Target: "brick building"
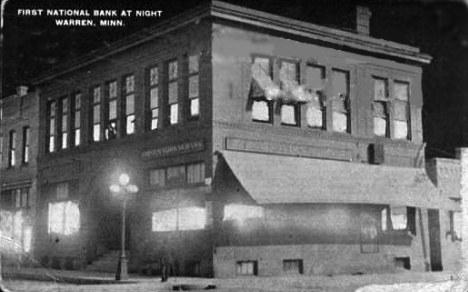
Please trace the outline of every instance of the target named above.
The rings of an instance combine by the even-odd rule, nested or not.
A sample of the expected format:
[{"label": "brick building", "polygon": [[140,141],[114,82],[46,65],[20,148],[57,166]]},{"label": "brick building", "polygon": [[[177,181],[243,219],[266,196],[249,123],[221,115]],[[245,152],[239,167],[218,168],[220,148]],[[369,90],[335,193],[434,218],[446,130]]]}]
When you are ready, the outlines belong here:
[{"label": "brick building", "polygon": [[455,268],[459,244],[455,235],[446,241],[445,231],[454,234],[454,211],[460,210],[457,199],[439,190],[426,174],[421,120],[422,94],[421,83],[422,67],[430,63],[430,57],[413,47],[376,39],[368,36],[370,11],[360,6],[357,10],[357,32],[348,32],[319,26],[219,2],[213,1],[139,34],[128,37],[110,47],[54,68],[34,80],[40,96],[38,168],[38,186],[40,190],[36,231],[36,253],[43,262],[53,267],[70,268],[97,268],[120,247],[120,202],[108,189],[124,171],[141,190],[130,199],[126,230],[131,269],[156,268],[162,251],[171,254],[177,274],[228,277],[239,275],[323,274],[383,272],[403,268],[422,271]]},{"label": "brick building", "polygon": [[33,253],[35,208],[37,189],[37,166],[36,161],[38,141],[39,109],[38,97],[36,93],[28,93],[27,87],[20,85],[17,89],[17,94],[9,96],[1,100],[1,133],[0,138],[2,146],[2,151],[0,169],[1,174],[0,178],[1,200],[0,204],[2,243],[3,251],[8,254]]}]

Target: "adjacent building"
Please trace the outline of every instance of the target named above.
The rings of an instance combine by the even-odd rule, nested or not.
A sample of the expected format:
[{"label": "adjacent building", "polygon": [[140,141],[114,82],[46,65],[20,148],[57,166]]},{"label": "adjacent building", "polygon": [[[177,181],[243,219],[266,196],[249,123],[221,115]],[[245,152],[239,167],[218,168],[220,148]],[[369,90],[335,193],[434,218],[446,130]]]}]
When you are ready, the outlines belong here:
[{"label": "adjacent building", "polygon": [[37,166],[36,162],[39,126],[39,104],[38,95],[34,92],[28,93],[28,88],[20,85],[17,89],[17,94],[9,96],[1,100],[1,141],[2,145],[0,187],[1,191],[0,216],[0,225],[2,246],[7,255],[32,254],[34,243],[35,207],[37,195]]},{"label": "adjacent building", "polygon": [[121,202],[109,189],[122,172],[127,173],[140,190],[130,198],[126,230],[131,270],[140,271],[157,270],[161,256],[172,257],[176,273],[182,275],[209,275],[220,277],[296,274],[317,275],[387,272],[402,268],[420,271],[455,269],[460,245],[455,232],[460,199],[450,191],[440,191],[437,163],[427,175],[425,162],[421,120],[422,96],[421,81],[423,68],[432,59],[416,48],[369,37],[370,11],[362,6],[356,9],[357,32],[345,32],[220,2],[213,1],[158,25],[142,34],[131,36],[107,48],[50,70],[34,80],[39,96],[37,179],[38,192],[35,240],[35,254],[45,264],[57,268],[104,270],[120,246]]}]

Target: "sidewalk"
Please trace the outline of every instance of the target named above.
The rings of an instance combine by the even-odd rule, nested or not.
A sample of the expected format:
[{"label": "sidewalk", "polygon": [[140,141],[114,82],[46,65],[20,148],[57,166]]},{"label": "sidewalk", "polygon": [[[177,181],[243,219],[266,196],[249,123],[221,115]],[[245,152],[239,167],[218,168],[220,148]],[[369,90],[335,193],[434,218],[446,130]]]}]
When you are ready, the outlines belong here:
[{"label": "sidewalk", "polygon": [[221,279],[178,277],[171,277],[167,283],[161,283],[159,276],[151,277],[129,274],[129,281],[114,281],[115,274],[80,271],[56,270],[41,268],[26,268],[16,269],[6,267],[3,272],[4,279],[20,279],[40,281],[50,281],[58,283],[68,283],[82,285],[106,285],[127,284],[133,286],[149,286],[156,291],[186,290],[190,289],[202,290],[209,286],[218,290],[239,291],[338,291],[354,291],[360,287],[375,284],[384,284],[430,282],[442,282],[452,280],[453,274],[446,272],[412,272],[406,271],[401,273],[364,275],[310,276],[258,277],[245,277]]}]

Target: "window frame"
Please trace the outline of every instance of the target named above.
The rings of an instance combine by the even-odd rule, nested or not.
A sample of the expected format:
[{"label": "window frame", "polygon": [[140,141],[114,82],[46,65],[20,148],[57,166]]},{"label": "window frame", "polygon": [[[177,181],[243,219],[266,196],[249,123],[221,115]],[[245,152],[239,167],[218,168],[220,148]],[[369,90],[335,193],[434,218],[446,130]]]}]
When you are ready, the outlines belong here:
[{"label": "window frame", "polygon": [[[121,108],[122,116],[122,120],[121,124],[122,124],[121,130],[122,136],[127,136],[135,134],[137,129],[136,116],[136,109],[137,93],[136,95],[137,90],[136,77],[134,73],[129,73],[131,74],[126,74],[123,78],[122,91]],[[128,108],[129,98],[133,98],[133,108],[131,112],[128,112]],[[132,130],[133,131],[129,131],[129,122],[133,116],[133,121],[130,123],[133,123]],[[129,88],[128,78],[132,80],[131,82],[132,86]]]},{"label": "window frame", "polygon": [[31,128],[28,126],[24,126],[23,129],[23,137],[22,142],[23,140],[22,147],[22,164],[25,165],[29,163],[30,155],[30,134]]},{"label": "window frame", "polygon": [[[162,78],[161,69],[161,64],[157,64],[150,66],[147,70],[146,76],[148,92],[147,93],[147,102],[146,100],[147,106],[147,131],[153,131],[158,129],[162,127],[161,120],[161,107],[162,103],[160,91],[161,89],[161,76]],[[157,82],[152,84],[152,71],[154,68],[157,73]],[[157,97],[156,95],[157,106],[152,105],[152,95],[153,89],[155,93],[156,91]],[[158,111],[156,117],[152,114],[154,110]],[[156,119],[156,125],[153,129],[153,123]]]},{"label": "window frame", "polygon": [[[294,127],[301,127],[301,114],[300,116],[301,110],[300,111],[301,104],[298,102],[281,100],[280,102],[277,102],[277,106],[279,106],[280,114],[280,121],[281,125],[285,126]],[[297,85],[302,85],[301,78],[301,61],[299,60],[283,58],[277,58],[276,61],[278,64],[278,79],[282,82],[281,75],[282,69],[285,63],[293,64],[296,66],[295,75],[295,80],[286,80],[289,81],[293,81],[297,83]],[[293,109],[295,123],[289,123],[283,122],[283,106],[291,106]],[[282,88],[282,83],[280,87]]]},{"label": "window frame", "polygon": [[[352,115],[352,94],[351,89],[352,79],[351,81],[352,73],[352,68],[345,68],[331,64],[329,67],[330,69],[331,76],[329,76],[330,80],[330,86],[331,90],[330,95],[330,103],[327,105],[331,105],[330,114],[331,112],[331,131],[335,133],[344,134],[352,134],[352,121],[351,123]],[[344,100],[338,101],[334,99],[335,88],[334,87],[334,72],[344,73],[346,77],[347,83],[346,85],[347,89],[347,93]],[[338,131],[335,127],[334,113],[344,114],[346,117],[346,131]],[[343,102],[343,106],[344,110],[340,110],[334,105],[338,102]]]},{"label": "window frame", "polygon": [[46,152],[48,153],[52,153],[57,151],[56,147],[57,143],[57,138],[56,140],[57,132],[57,102],[56,100],[52,100],[47,102],[46,109],[47,118],[46,127],[47,134],[46,135]]},{"label": "window frame", "polygon": [[[264,96],[259,97],[255,97],[249,96],[249,106],[251,113],[251,121],[258,123],[270,124],[274,124],[274,100],[269,100]],[[273,81],[275,76],[274,71],[274,67],[275,57],[267,55],[253,54],[252,53],[250,63],[252,67],[255,63],[255,59],[268,59],[269,63],[269,73],[268,75]],[[253,108],[255,103],[265,101],[268,112],[268,120],[257,119],[254,117]],[[253,76],[250,81],[252,84],[253,80]]]},{"label": "window frame", "polygon": [[[306,112],[305,115],[307,128],[312,129],[323,130],[327,130],[327,100],[323,97],[326,93],[327,81],[327,66],[315,63],[309,62],[305,62],[305,76],[306,80],[304,84],[307,88],[308,69],[309,67],[321,70],[322,89],[318,90],[317,89],[318,107],[313,106],[312,103],[307,104]],[[320,111],[322,115],[321,120],[322,118],[322,126],[320,127],[310,125],[307,119],[307,115],[308,111],[311,107],[315,108]]]},{"label": "window frame", "polygon": [[[188,120],[195,120],[199,119],[200,115],[200,70],[201,52],[197,52],[188,54],[187,61],[187,74],[186,81],[187,87],[188,111],[187,109],[188,116]],[[190,96],[191,93],[190,88],[190,81],[192,77],[197,77],[197,90],[196,90],[198,94],[195,96]],[[190,62],[190,58],[196,55],[196,71],[191,72]],[[192,113],[192,102],[196,100],[198,103],[196,115]]]},{"label": "window frame", "polygon": [[8,160],[8,168],[12,168],[16,166],[16,149],[17,143],[16,139],[17,139],[15,130],[10,130],[9,133]]},{"label": "window frame", "polygon": [[[104,101],[105,105],[104,110],[105,108],[104,115],[104,140],[112,140],[117,138],[119,131],[119,125],[118,121],[120,117],[119,104],[119,86],[118,81],[115,79],[109,81],[105,83],[105,94]],[[111,119],[110,115],[111,107],[111,103],[115,102],[115,116]],[[116,124],[112,133],[111,131],[112,127],[112,123]],[[111,90],[111,86],[115,86],[115,90]],[[112,94],[113,91],[116,94]]]},{"label": "window frame", "polygon": [[[103,126],[102,113],[102,105],[103,101],[102,86],[100,85],[96,85],[91,87],[91,91],[90,98],[91,98],[90,115],[91,135],[89,135],[92,142],[99,142],[103,140],[103,135],[102,130]],[[95,113],[99,114],[98,115],[98,120],[99,121],[95,122],[96,118]],[[96,100],[97,92],[99,96],[99,100]],[[96,113],[96,108],[100,109]],[[97,138],[96,136],[97,133]]]},{"label": "window frame", "polygon": [[[59,143],[60,147],[57,148],[60,150],[64,150],[68,149],[70,145],[69,141],[70,135],[70,100],[68,96],[64,96],[64,97],[59,98],[59,116],[58,120],[59,126],[58,124],[59,132]],[[65,126],[63,125],[66,124]]]},{"label": "window frame", "polygon": [[82,114],[81,116],[82,108],[82,104],[83,98],[82,93],[78,91],[72,94],[71,107],[71,119],[70,123],[71,129],[71,142],[70,147],[79,147],[82,143],[82,135],[81,137],[82,131],[81,132],[82,124]]},{"label": "window frame", "polygon": [[[166,90],[167,112],[167,125],[174,126],[181,123],[181,117],[180,113],[181,109],[180,89],[179,91],[181,74],[180,69],[181,69],[179,57],[175,57],[166,61],[165,65],[166,79],[165,86]],[[175,84],[176,96],[177,96],[176,101],[171,102],[170,89],[172,84]],[[170,67],[174,62],[176,65],[176,72],[175,77],[170,76]],[[172,106],[175,106],[175,110],[176,118],[175,122],[173,122],[172,117],[173,112],[172,111]]]},{"label": "window frame", "polygon": [[[239,276],[258,276],[258,261],[256,260],[239,260],[241,261],[236,261],[236,275]],[[246,273],[242,272],[242,265],[244,265],[245,264],[252,264],[252,273]]]}]

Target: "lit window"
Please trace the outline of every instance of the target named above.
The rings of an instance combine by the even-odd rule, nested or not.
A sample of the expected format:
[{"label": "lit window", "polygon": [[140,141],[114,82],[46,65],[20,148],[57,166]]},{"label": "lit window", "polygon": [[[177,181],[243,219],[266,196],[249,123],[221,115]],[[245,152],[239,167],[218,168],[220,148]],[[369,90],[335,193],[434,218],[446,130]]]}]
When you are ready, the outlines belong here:
[{"label": "lit window", "polygon": [[48,144],[47,145],[48,152],[54,152],[55,150],[55,146],[56,126],[56,103],[57,102],[53,101],[47,104],[47,138],[46,140]]},{"label": "lit window", "polygon": [[168,63],[168,95],[169,115],[169,119],[170,125],[178,124],[179,120],[179,106],[178,101],[179,103],[178,92],[178,64],[177,59]]},{"label": "lit window", "polygon": [[307,123],[309,127],[318,128],[324,128],[325,123],[325,119],[326,107],[325,103],[322,99],[320,94],[316,93],[323,90],[325,82],[325,68],[311,65],[308,65],[306,73],[307,75],[307,81],[306,86],[312,93],[313,98],[309,103],[307,108],[306,117]]},{"label": "lit window", "polygon": [[416,209],[413,207],[404,207],[388,206],[381,210],[381,231],[396,230],[404,230],[416,236]]},{"label": "lit window", "polygon": [[74,137],[72,140],[74,144],[74,146],[79,146],[81,143],[81,93],[76,93],[74,96],[74,101],[73,105],[74,113],[73,121],[74,119],[73,126],[73,133]]},{"label": "lit window", "polygon": [[248,219],[258,218],[262,218],[264,214],[263,209],[263,208],[259,206],[255,206],[235,204],[229,204],[231,205],[226,205],[224,208],[224,216],[223,220],[227,221],[230,220],[236,220],[242,222]]},{"label": "lit window", "polygon": [[390,216],[392,224],[392,229],[395,230],[405,230],[407,227],[407,211],[406,207],[392,207],[391,206],[390,211],[391,216]]},{"label": "lit window", "polygon": [[62,98],[60,103],[61,115],[61,119],[59,119],[60,123],[60,133],[61,149],[65,149],[68,148],[68,131],[69,133],[68,124],[68,120],[69,114],[68,116],[69,111],[68,106],[68,98]]},{"label": "lit window", "polygon": [[374,97],[373,101],[374,129],[374,133],[376,136],[389,137],[389,124],[388,126],[389,115],[387,106],[388,102],[388,89],[387,80],[384,79],[374,78],[373,83],[374,81]]},{"label": "lit window", "polygon": [[188,84],[189,90],[189,100],[190,116],[191,118],[199,116],[199,73],[198,75],[199,67],[199,56],[200,55],[197,54],[189,56],[189,80]]},{"label": "lit window", "polygon": [[394,92],[395,98],[393,102],[393,121],[394,139],[409,139],[410,137],[409,132],[410,134],[409,127],[410,126],[409,119],[410,115],[409,112],[409,83],[398,82],[394,81]]},{"label": "lit window", "polygon": [[11,167],[15,166],[16,164],[16,132],[13,130],[12,129],[9,133],[9,142],[8,161],[8,166]]},{"label": "lit window", "polygon": [[118,117],[117,102],[118,97],[117,82],[113,81],[107,84],[107,95],[106,104],[107,108],[106,119],[107,120],[104,133],[105,133],[105,139],[109,140],[115,138],[117,134],[117,121]]},{"label": "lit window", "polygon": [[22,163],[26,163],[25,164],[29,162],[30,140],[30,128],[26,126],[27,127],[23,127],[23,142]]},{"label": "lit window", "polygon": [[78,232],[80,227],[80,215],[79,206],[77,202],[73,201],[66,201],[62,202],[49,202],[49,208],[48,219],[49,233],[56,233],[66,235],[70,235]]},{"label": "lit window", "polygon": [[125,122],[126,127],[125,128],[125,134],[129,135],[134,133],[135,131],[135,82],[134,77],[135,76],[131,75],[125,78]]},{"label": "lit window", "polygon": [[236,272],[237,270],[237,275],[257,275],[257,261],[238,261],[236,264],[237,267]]},{"label": "lit window", "polygon": [[253,81],[252,79],[254,89],[251,96],[252,102],[252,120],[260,122],[272,122],[272,101],[267,98],[268,92],[269,88],[268,84],[272,84],[272,71],[270,59],[268,58],[255,57],[253,60],[252,69]]},{"label": "lit window", "polygon": [[[282,85],[282,89],[286,92],[291,92],[294,88],[298,86],[300,78],[299,69],[299,63],[282,61],[280,71],[280,77]],[[286,102],[281,105],[281,123],[286,125],[299,126],[299,104],[291,102],[292,103]]]},{"label": "lit window", "polygon": [[101,110],[101,88],[98,86],[93,89],[93,98],[92,125],[93,141],[100,141],[101,137],[101,116],[100,118]]},{"label": "lit window", "polygon": [[204,229],[206,224],[206,212],[205,208],[197,207],[187,207],[183,208],[173,209],[157,212],[153,212],[152,217],[152,231],[164,231],[187,230],[197,230]]},{"label": "lit window", "polygon": [[462,212],[459,212],[449,211],[450,229],[449,234],[450,232],[453,241],[462,239],[462,235],[463,221],[463,216]]},{"label": "lit window", "polygon": [[337,132],[348,133],[350,132],[350,126],[349,128],[350,118],[349,107],[350,103],[349,90],[349,72],[333,69],[332,72],[333,96],[332,105],[333,112],[332,116],[333,120],[333,130]]},{"label": "lit window", "polygon": [[150,112],[151,110],[150,119],[150,129],[153,130],[158,128],[159,124],[159,71],[158,67],[153,67],[155,68],[151,68],[149,72],[150,72],[149,76],[150,80]]}]

